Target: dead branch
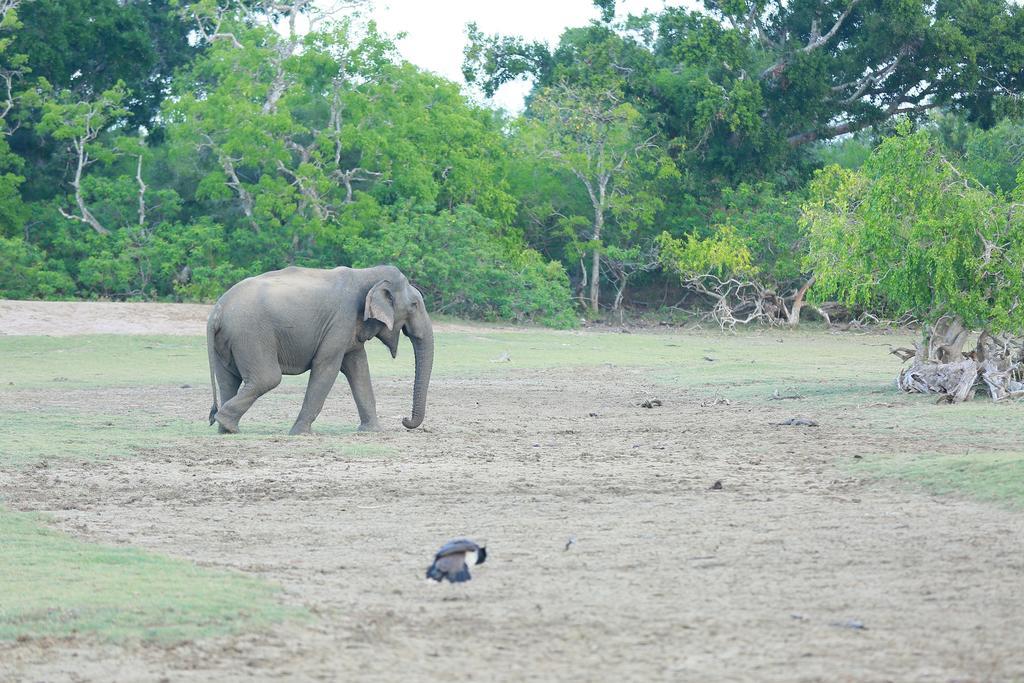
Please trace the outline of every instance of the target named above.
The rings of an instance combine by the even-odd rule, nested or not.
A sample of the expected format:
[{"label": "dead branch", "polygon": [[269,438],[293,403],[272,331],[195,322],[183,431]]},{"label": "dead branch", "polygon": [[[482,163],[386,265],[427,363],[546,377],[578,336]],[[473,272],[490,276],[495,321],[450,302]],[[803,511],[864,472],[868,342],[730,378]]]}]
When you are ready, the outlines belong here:
[{"label": "dead branch", "polygon": [[142,173],[143,155],[140,153],[137,157],[138,162],[137,167],[136,179],[139,187],[138,198],[138,225],[141,227],[145,225],[146,215],[145,193],[147,189],[142,177]]},{"label": "dead branch", "polygon": [[58,207],[59,212],[66,218],[87,224],[96,232],[103,235],[109,235],[110,231],[100,223],[88,208],[82,190],[81,184],[85,168],[97,161],[89,155],[89,145],[96,140],[102,131],[101,103],[93,103],[92,107],[84,116],[84,126],[81,134],[70,139],[75,153],[75,172],[70,184],[74,191],[75,201],[79,211],[78,215],[69,213],[62,207]]},{"label": "dead branch", "polygon": [[786,314],[784,302],[776,293],[754,280],[741,280],[736,277],[722,278],[713,273],[705,273],[686,277],[683,282],[684,286],[714,302],[711,310],[704,316],[715,321],[722,330],[734,330],[736,326],[758,321],[771,325],[780,325]]},{"label": "dead branch", "polygon": [[254,199],[237,174],[235,163],[240,160],[234,159],[222,151],[210,136],[206,133],[202,134],[204,142],[200,143],[199,149],[205,148],[211,150],[216,156],[219,163],[227,178],[227,185],[235,192],[239,199],[244,214],[248,220],[254,232],[259,232],[259,227],[254,218]]}]

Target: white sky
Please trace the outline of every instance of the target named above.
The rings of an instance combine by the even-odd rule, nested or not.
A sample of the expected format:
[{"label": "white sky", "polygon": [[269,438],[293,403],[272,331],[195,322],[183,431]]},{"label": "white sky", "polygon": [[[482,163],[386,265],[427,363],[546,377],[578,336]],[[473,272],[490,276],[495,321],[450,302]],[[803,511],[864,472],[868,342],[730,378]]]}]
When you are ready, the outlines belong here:
[{"label": "white sky", "polygon": [[[367,14],[376,20],[381,30],[392,35],[402,32],[408,34],[399,44],[399,50],[404,58],[422,68],[432,71],[458,83],[464,83],[461,68],[466,40],[465,25],[475,21],[485,34],[497,33],[520,36],[528,40],[541,40],[553,46],[566,27],[584,25],[599,14],[590,0],[374,0],[374,8]],[[520,111],[531,86],[523,80],[504,84],[495,95],[491,104],[513,112]],[[617,0],[617,15],[639,14],[648,9],[658,11],[665,5],[665,0]]]}]

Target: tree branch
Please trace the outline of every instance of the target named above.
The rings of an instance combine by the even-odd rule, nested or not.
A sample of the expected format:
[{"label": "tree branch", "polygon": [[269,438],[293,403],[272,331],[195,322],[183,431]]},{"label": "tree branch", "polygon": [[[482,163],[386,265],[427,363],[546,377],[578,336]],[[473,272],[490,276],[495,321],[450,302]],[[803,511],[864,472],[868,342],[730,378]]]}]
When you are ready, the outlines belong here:
[{"label": "tree branch", "polygon": [[906,100],[898,99],[883,112],[880,116],[848,121],[841,124],[829,127],[822,130],[809,131],[789,136],[786,141],[792,148],[818,140],[833,138],[837,136],[858,131],[898,115],[905,114],[920,113],[941,106],[940,102],[932,102],[920,104],[912,107],[900,108],[900,104],[907,104]]},{"label": "tree branch", "polygon": [[[802,53],[808,53],[823,47],[836,34],[855,7],[859,4],[860,0],[851,0],[845,11],[839,17],[828,32],[820,36],[817,18],[813,20],[808,44],[798,50]],[[788,63],[788,55],[785,55],[776,62],[762,71],[760,75],[761,79],[778,77],[785,69]]]}]

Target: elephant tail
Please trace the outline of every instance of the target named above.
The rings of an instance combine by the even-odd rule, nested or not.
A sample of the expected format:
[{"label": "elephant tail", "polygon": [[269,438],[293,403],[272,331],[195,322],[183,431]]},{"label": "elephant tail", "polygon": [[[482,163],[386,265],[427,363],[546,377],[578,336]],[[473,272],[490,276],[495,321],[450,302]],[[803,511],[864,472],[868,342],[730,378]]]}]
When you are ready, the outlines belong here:
[{"label": "elephant tail", "polygon": [[215,421],[215,417],[220,407],[219,400],[218,384],[216,378],[216,371],[217,357],[215,347],[215,338],[220,326],[220,310],[219,305],[215,305],[208,319],[207,330],[207,342],[210,377],[213,396],[213,403],[209,415],[209,424],[213,425]]}]

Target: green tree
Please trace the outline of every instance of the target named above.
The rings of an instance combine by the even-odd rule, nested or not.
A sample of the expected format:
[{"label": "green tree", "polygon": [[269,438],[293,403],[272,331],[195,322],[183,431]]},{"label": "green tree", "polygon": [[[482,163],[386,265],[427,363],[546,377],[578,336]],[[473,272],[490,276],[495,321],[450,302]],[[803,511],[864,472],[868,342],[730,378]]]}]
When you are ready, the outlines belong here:
[{"label": "green tree", "polygon": [[538,95],[530,108],[536,124],[523,133],[525,144],[533,146],[536,156],[564,169],[573,175],[586,191],[592,213],[589,235],[580,248],[591,252],[589,307],[594,314],[598,311],[601,279],[600,267],[606,219],[616,200],[647,166],[645,157],[656,151],[655,136],[647,133],[641,113],[616,90],[588,90],[560,84]]},{"label": "green tree", "polygon": [[8,142],[12,129],[8,118],[18,102],[19,83],[29,71],[26,56],[17,52],[13,46],[14,37],[22,26],[17,13],[20,2],[9,0],[0,7],[0,104],[0,235],[13,236],[25,218],[25,209],[18,190],[24,180],[22,159],[12,152]]},{"label": "green tree", "polygon": [[[969,329],[983,329],[983,341],[998,338],[999,333],[1024,333],[1024,310],[1019,303],[1024,295],[1024,218],[1019,209],[1020,187],[1013,201],[987,189],[945,157],[928,131],[911,132],[905,124],[897,136],[885,140],[858,171],[831,166],[816,174],[802,219],[811,243],[807,262],[818,278],[812,294],[896,316],[909,314],[931,326],[918,359],[946,363],[963,361],[961,351]],[[962,401],[973,385],[971,376],[961,384],[943,389]],[[979,345],[978,361],[993,354]]]},{"label": "green tree", "polygon": [[78,213],[72,214],[61,208],[59,213],[66,218],[86,224],[98,233],[104,235],[110,234],[110,230],[100,223],[88,207],[86,199],[85,171],[96,162],[110,162],[117,152],[102,142],[99,137],[109,125],[122,119],[128,113],[123,104],[128,94],[121,82],[111,88],[99,94],[95,100],[80,100],[70,91],[64,91],[43,103],[43,115],[38,127],[40,133],[51,136],[56,141],[67,144],[71,159],[72,176],[69,181]]},{"label": "green tree", "polygon": [[[1006,0],[981,0],[969,3],[935,3],[919,0],[884,2],[877,0],[705,0],[703,11],[674,7],[612,25],[598,24],[565,32],[557,49],[507,36],[486,36],[471,28],[464,69],[467,79],[491,93],[503,82],[518,77],[535,77],[538,92],[567,78],[574,86],[627,73],[630,95],[643,103],[641,109],[657,123],[665,140],[684,139],[690,158],[711,173],[746,176],[794,163],[793,150],[814,141],[834,138],[901,116],[921,116],[938,106],[960,111],[988,126],[994,123],[1001,101],[1024,92],[1024,54],[1017,48],[1024,40],[1024,8]],[[612,3],[598,2],[606,20]]]},{"label": "green tree", "polygon": [[517,238],[502,235],[501,225],[467,204],[433,214],[429,207],[416,208],[407,203],[382,216],[373,229],[362,233],[351,242],[352,265],[363,266],[390,263],[400,267],[421,290],[431,310],[487,320],[510,320],[518,322],[535,322],[556,327],[571,327],[576,324],[572,309],[567,275],[559,263],[547,261],[536,251],[524,248]]},{"label": "green tree", "polygon": [[676,238],[666,232],[658,237],[659,257],[665,268],[679,276],[684,287],[710,301],[710,313],[723,327],[757,320],[771,324],[786,322],[792,326],[798,325],[806,293],[813,282],[802,261],[807,242],[798,224],[801,194],[785,192],[767,182],[757,185],[740,184],[736,189],[726,189],[709,216],[709,226],[694,231],[682,238]]},{"label": "green tree", "polygon": [[58,90],[67,90],[80,100],[96,99],[102,93],[121,83],[133,95],[125,104],[131,124],[153,126],[174,71],[192,60],[200,48],[189,42],[190,26],[173,11],[171,0],[32,0],[23,3],[20,12],[22,24],[13,42],[14,51],[25,55],[34,77],[43,77]]}]

